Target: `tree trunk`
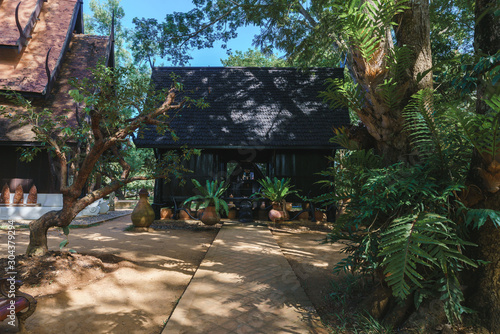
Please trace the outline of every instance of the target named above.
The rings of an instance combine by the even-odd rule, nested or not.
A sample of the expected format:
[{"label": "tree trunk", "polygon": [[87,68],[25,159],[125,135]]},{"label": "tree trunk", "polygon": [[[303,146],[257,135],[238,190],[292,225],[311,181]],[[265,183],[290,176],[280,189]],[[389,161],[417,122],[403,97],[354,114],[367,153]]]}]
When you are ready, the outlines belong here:
[{"label": "tree trunk", "polygon": [[[488,222],[478,230],[471,231],[471,241],[478,245],[477,249],[471,250],[473,258],[484,260],[490,262],[469,274],[467,283],[470,287],[468,293],[470,306],[478,312],[483,324],[493,333],[500,333],[500,229],[491,222]],[[494,11],[500,8],[497,0],[476,0],[475,52],[479,56],[493,55],[500,50],[500,19],[495,15]],[[487,170],[489,162],[484,161],[479,153],[475,152],[471,165],[471,170],[468,177],[468,194],[467,201],[476,208],[493,209],[497,211],[500,207],[500,191],[493,193],[489,192],[482,177],[486,177],[477,170]],[[477,113],[483,114],[488,110],[488,106],[482,101],[491,85],[478,78],[477,100],[476,109]],[[495,180],[488,181],[499,181],[500,173],[488,174],[490,179],[494,176]]]},{"label": "tree trunk", "polygon": [[[500,233],[500,229],[489,221],[478,230],[475,229],[471,231],[471,241],[477,244],[479,247],[469,250],[469,256],[473,258],[488,261],[488,263],[468,272],[466,276],[467,296],[468,306],[477,311],[482,325],[489,329],[493,333],[500,333]],[[500,192],[496,192],[498,193],[479,203],[475,208],[488,208],[498,210],[500,207]]]},{"label": "tree trunk", "polygon": [[30,234],[30,241],[27,249],[26,254],[32,256],[41,256],[45,255],[48,251],[47,238],[47,232],[50,227],[58,226],[61,223],[59,217],[59,211],[51,211],[34,221],[29,224]]},{"label": "tree trunk", "polygon": [[32,256],[43,256],[48,252],[47,235],[48,229],[52,227],[64,227],[69,226],[72,221],[81,210],[91,203],[86,199],[78,200],[69,196],[63,196],[63,209],[59,211],[51,211],[45,214],[38,219],[29,223],[30,235],[30,241],[27,249],[26,254]]},{"label": "tree trunk", "polygon": [[[474,38],[474,47],[477,56],[490,56],[496,54],[500,48],[500,17],[494,15],[494,11],[500,9],[500,6],[497,0],[476,0],[475,13],[476,22]],[[488,90],[494,87],[484,82],[481,76],[478,80],[476,111],[481,114],[484,114],[488,107],[482,100],[484,98],[489,94]]]},{"label": "tree trunk", "polygon": [[[387,68],[387,57],[390,51],[394,47],[391,34],[387,32],[385,39],[378,45],[378,50],[369,62],[363,59],[354,48],[352,52],[351,66],[354,78],[361,87],[362,91],[366,93],[366,102],[362,110],[358,115],[370,134],[374,138],[378,152],[383,156],[388,165],[401,160],[407,161],[410,150],[409,141],[407,135],[403,130],[404,122],[402,111],[409,101],[411,96],[421,89],[433,87],[431,70],[432,66],[430,34],[429,0],[412,1],[411,6],[395,19],[400,24],[396,28],[397,45],[410,48],[414,56],[404,78],[399,78],[397,87],[401,96],[400,102],[396,109],[386,105],[381,87],[390,74]],[[417,80],[418,76],[426,71],[430,71],[421,81]]]}]

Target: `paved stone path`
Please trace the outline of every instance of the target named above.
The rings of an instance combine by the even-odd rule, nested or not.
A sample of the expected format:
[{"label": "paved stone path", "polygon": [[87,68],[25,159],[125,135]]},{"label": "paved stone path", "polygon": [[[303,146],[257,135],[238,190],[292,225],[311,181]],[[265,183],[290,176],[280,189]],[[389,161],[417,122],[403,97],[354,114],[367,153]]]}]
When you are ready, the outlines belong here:
[{"label": "paved stone path", "polygon": [[221,229],[167,323],[162,334],[184,333],[189,334],[199,333],[208,334],[231,333],[241,334],[250,333],[328,333],[321,325],[318,315],[301,286],[296,276],[267,227],[230,222],[226,222]]}]

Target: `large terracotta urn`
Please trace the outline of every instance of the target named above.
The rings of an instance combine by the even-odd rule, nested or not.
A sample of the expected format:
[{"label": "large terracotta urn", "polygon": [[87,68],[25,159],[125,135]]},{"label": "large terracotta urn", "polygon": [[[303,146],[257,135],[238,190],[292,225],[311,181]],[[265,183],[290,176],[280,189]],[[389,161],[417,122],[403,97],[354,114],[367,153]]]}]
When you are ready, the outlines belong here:
[{"label": "large terracotta urn", "polygon": [[140,199],[136,206],[131,215],[132,222],[135,228],[148,228],[154,220],[155,216],[154,210],[151,206],[148,201],[148,191],[145,189],[141,189],[139,192]]},{"label": "large terracotta urn", "polygon": [[203,214],[201,218],[201,221],[206,225],[214,225],[220,222],[220,217],[217,213],[215,209],[215,206],[210,206],[206,207]]}]

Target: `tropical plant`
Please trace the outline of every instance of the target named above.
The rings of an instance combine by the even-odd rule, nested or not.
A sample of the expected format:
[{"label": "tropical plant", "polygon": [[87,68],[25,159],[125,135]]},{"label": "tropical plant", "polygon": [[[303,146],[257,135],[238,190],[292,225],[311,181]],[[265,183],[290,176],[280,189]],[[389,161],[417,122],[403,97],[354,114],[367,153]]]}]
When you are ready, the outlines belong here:
[{"label": "tropical plant", "polygon": [[219,185],[218,181],[211,181],[207,180],[205,186],[203,186],[196,179],[192,179],[192,182],[199,194],[196,195],[189,198],[184,201],[184,205],[192,201],[196,201],[196,206],[197,210],[200,206],[206,207],[211,206],[215,206],[215,211],[218,212],[222,209],[227,215],[229,211],[229,208],[227,202],[221,198],[226,190],[228,189],[229,185],[222,183]]},{"label": "tropical plant", "polygon": [[297,190],[292,190],[291,180],[289,178],[285,178],[279,179],[276,176],[272,179],[268,177],[257,181],[261,186],[258,192],[252,195],[252,197],[261,197],[266,198],[273,203],[277,203],[282,204],[286,197],[293,194],[297,193]]},{"label": "tropical plant", "polygon": [[[437,110],[433,104],[432,91],[424,89],[415,95],[403,112],[406,121],[405,128],[411,141],[413,163],[396,163],[386,167],[381,164],[382,158],[370,151],[350,150],[333,158],[334,165],[323,174],[334,177],[333,181],[325,179],[324,183],[334,183],[337,192],[329,194],[328,201],[339,201],[347,196],[351,199],[347,206],[345,215],[339,217],[335,229],[329,236],[330,241],[350,240],[343,250],[349,255],[337,265],[336,270],[347,270],[377,277],[391,288],[394,296],[402,301],[413,294],[416,308],[426,298],[439,298],[443,300],[446,314],[451,322],[456,321],[467,309],[461,304],[464,299],[460,286],[459,274],[465,266],[476,267],[476,262],[463,255],[464,248],[472,243],[466,241],[461,224],[463,207],[457,194],[464,188],[468,163],[472,154],[471,147],[461,128],[456,126],[455,113],[449,110]],[[467,222],[475,220],[484,222],[487,217],[499,217],[493,212],[473,210]],[[341,131],[335,141],[355,149]]]}]

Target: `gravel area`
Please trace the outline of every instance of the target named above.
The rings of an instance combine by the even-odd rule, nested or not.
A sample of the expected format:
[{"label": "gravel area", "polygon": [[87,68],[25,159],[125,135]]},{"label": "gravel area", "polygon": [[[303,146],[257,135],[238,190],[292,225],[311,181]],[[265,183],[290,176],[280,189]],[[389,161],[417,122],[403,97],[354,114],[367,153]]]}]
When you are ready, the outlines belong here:
[{"label": "gravel area", "polygon": [[[101,214],[96,216],[82,217],[75,219],[71,222],[70,226],[83,226],[88,227],[96,225],[115,218],[131,214],[133,210],[131,209],[126,209],[122,210],[109,211],[105,214]],[[32,220],[16,220],[14,223],[15,226],[27,226]],[[3,220],[0,223],[0,227],[8,225],[10,222]]]}]

